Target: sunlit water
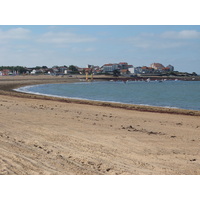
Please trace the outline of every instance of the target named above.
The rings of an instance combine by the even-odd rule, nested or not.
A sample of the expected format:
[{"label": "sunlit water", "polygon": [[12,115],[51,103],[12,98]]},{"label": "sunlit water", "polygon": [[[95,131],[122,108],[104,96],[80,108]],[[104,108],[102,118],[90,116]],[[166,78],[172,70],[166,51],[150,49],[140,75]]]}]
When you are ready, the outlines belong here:
[{"label": "sunlit water", "polygon": [[159,81],[145,82],[139,81],[137,82],[133,81],[125,82],[112,82],[108,81],[106,82],[81,82],[77,83],[57,84],[46,84],[33,86],[29,86],[17,89],[17,91],[24,92],[47,95],[52,96],[56,96],[69,98],[84,99],[102,101],[117,102],[129,104],[149,105],[153,106],[170,107],[182,108],[185,109],[200,110],[200,81],[171,81],[157,82]]}]

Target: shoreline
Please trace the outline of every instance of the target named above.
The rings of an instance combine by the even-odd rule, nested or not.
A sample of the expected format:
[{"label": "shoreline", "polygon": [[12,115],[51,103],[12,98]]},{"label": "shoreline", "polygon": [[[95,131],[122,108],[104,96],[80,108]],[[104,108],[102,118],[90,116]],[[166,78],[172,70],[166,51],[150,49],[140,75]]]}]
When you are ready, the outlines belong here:
[{"label": "shoreline", "polygon": [[[74,103],[90,105],[109,107],[118,108],[129,110],[135,110],[145,112],[165,113],[174,114],[187,115],[196,116],[200,116],[200,111],[194,110],[189,110],[178,108],[174,108],[162,107],[146,105],[128,104],[122,103],[101,101],[91,100],[77,99],[61,97],[55,97],[51,96],[34,94],[30,93],[25,93],[13,90],[22,87],[34,85],[45,84],[67,83],[69,83],[80,82],[79,78],[60,77],[34,76],[30,78],[27,78],[22,76],[20,77],[14,77],[14,79],[0,79],[0,95],[8,95],[16,97],[30,98],[35,99],[42,99],[70,103]],[[100,80],[105,80],[103,79],[97,79]]]},{"label": "shoreline", "polygon": [[62,77],[43,77],[32,77],[32,80],[27,80],[26,77],[19,77],[14,80],[0,80],[0,175],[106,175],[177,175],[182,174],[195,175],[200,174],[199,133],[200,128],[199,123],[200,117],[197,112],[170,109],[172,113],[168,113],[169,109],[154,108],[150,111],[144,106],[130,106],[120,104],[96,102],[66,99],[20,93],[11,90],[13,88],[32,84],[45,83],[73,82],[79,80],[74,78],[67,79]]}]

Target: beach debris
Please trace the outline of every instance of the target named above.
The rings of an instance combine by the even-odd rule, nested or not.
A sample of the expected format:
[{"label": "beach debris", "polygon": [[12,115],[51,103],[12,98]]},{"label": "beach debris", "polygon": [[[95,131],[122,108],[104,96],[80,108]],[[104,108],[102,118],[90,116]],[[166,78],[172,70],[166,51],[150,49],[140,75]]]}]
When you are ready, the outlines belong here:
[{"label": "beach debris", "polygon": [[122,125],[121,125],[122,129],[127,129]]},{"label": "beach debris", "polygon": [[152,134],[157,135],[162,135],[162,133],[161,132],[157,132],[151,131],[147,133],[150,135]]},{"label": "beach debris", "polygon": [[102,163],[101,163],[97,164],[97,166],[98,169],[99,171],[102,165]]},{"label": "beach debris", "polygon": [[196,161],[196,159],[192,159],[189,161]]},{"label": "beach debris", "polygon": [[60,154],[59,153],[56,157],[56,158],[63,159],[64,159],[62,155]]},{"label": "beach debris", "polygon": [[161,132],[149,131],[148,130],[141,128],[143,129],[137,129],[131,125],[130,125],[126,127],[125,128],[122,124],[121,126],[121,129],[124,129],[130,132],[132,131],[135,132],[140,132],[147,133],[149,135],[164,135],[166,134]]},{"label": "beach debris", "polygon": [[113,168],[107,168],[106,171],[108,172]]},{"label": "beach debris", "polygon": [[22,140],[18,140],[19,143],[26,143]]},{"label": "beach debris", "polygon": [[91,165],[95,165],[95,163],[91,161],[88,161],[88,164]]}]

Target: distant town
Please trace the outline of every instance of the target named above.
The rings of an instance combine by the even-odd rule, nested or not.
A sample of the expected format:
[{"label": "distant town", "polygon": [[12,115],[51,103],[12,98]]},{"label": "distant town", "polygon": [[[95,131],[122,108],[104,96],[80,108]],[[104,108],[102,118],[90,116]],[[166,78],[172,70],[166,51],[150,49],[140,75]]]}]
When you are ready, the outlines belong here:
[{"label": "distant town", "polygon": [[159,63],[153,63],[149,65],[151,66],[139,66],[135,67],[131,65],[126,62],[122,62],[118,63],[113,63],[105,64],[102,66],[88,65],[87,67],[83,68],[74,65],[66,66],[67,65],[59,66],[48,67],[46,66],[38,66],[31,68],[29,68],[21,66],[0,66],[0,76],[23,75],[37,75],[41,74],[54,75],[71,75],[78,74],[83,75],[87,74],[98,75],[104,75],[123,76],[127,77],[142,76],[197,76],[197,75],[194,71],[193,73],[181,72],[176,71],[174,66],[170,65],[164,66],[163,64]]}]

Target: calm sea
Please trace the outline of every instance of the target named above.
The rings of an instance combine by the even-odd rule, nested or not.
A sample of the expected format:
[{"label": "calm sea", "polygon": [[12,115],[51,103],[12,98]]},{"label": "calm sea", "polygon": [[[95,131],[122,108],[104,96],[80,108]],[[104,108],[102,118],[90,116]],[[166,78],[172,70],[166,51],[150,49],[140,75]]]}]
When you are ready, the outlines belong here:
[{"label": "calm sea", "polygon": [[165,107],[181,108],[185,109],[200,110],[200,81],[168,81],[160,82],[156,81],[148,82],[137,81],[122,82],[115,82],[108,81],[104,82],[81,82],[77,83],[57,84],[48,84],[24,87],[16,90],[19,91],[29,93],[41,94],[51,96],[55,96],[71,98],[104,101],[125,103],[128,104],[132,104],[147,105]]}]

